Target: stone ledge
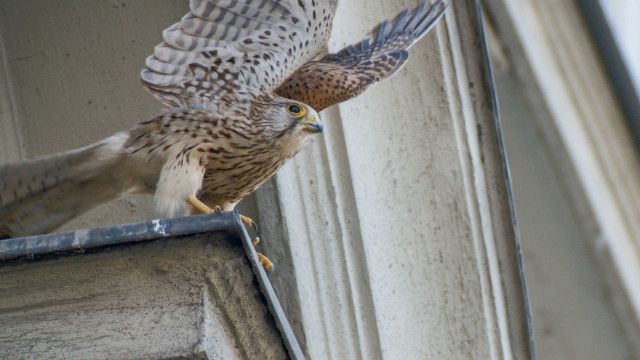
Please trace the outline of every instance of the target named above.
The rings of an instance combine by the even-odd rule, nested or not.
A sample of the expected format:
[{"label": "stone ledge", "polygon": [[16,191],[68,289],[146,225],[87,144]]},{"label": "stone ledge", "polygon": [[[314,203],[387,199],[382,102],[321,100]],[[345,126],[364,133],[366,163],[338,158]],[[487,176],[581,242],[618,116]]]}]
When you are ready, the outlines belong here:
[{"label": "stone ledge", "polygon": [[283,359],[289,353],[293,359],[303,357],[263,269],[259,264],[249,238],[234,213],[213,216],[201,216],[169,220],[156,220],[144,223],[0,241],[0,358],[42,357],[53,358],[189,358],[241,359],[250,358]]}]

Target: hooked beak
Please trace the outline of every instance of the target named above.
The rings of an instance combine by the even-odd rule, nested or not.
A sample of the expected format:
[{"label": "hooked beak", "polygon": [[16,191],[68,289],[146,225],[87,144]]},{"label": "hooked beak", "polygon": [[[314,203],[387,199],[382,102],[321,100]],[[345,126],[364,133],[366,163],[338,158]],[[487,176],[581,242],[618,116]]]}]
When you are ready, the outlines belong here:
[{"label": "hooked beak", "polygon": [[304,130],[311,133],[321,133],[323,130],[323,125],[318,116],[314,115],[314,116],[307,117],[305,120],[304,126]]}]

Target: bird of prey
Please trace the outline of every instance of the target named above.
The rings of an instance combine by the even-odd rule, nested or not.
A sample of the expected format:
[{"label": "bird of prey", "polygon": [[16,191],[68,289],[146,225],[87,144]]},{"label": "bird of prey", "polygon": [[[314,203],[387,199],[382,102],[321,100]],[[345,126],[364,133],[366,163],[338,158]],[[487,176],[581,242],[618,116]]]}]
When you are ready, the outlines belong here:
[{"label": "bird of prey", "polygon": [[443,14],[448,4],[440,0],[431,5],[424,0],[414,9],[403,11],[392,20],[378,24],[365,39],[334,54],[318,57],[328,40],[338,0],[190,0],[190,12],[163,32],[163,42],[156,46],[141,73],[142,84],[167,107],[157,116],[87,147],[33,160],[0,166],[0,238],[38,234],[54,230],[66,222],[96,206],[127,193],[153,193],[155,206],[160,213],[169,217],[188,214],[195,210],[208,212],[212,209],[232,210],[240,200],[255,190],[307,144],[311,135],[322,131],[323,127],[318,114],[320,110],[358,95],[371,85],[394,74],[407,60],[409,47],[426,34]]}]

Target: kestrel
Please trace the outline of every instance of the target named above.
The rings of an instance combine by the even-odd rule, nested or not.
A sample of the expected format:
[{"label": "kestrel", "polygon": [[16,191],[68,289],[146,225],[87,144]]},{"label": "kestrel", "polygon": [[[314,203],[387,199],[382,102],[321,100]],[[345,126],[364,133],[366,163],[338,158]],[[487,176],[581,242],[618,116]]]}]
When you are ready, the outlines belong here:
[{"label": "kestrel", "polygon": [[308,143],[311,135],[323,131],[318,111],[356,96],[373,84],[394,74],[407,60],[409,47],[426,34],[443,14],[448,4],[441,0],[430,6],[423,0],[415,9],[402,11],[393,20],[381,23],[360,43],[314,60],[327,44],[338,0],[190,0],[190,12],[163,32],[163,42],[157,45],[141,73],[142,84],[166,106],[161,114],[132,128],[80,149],[29,161],[0,166],[0,238],[37,234],[52,231],[73,218],[100,204],[129,193],[153,193],[155,206],[160,213],[170,217],[188,214],[195,208],[207,212],[211,208],[231,211],[241,199],[253,192]]}]

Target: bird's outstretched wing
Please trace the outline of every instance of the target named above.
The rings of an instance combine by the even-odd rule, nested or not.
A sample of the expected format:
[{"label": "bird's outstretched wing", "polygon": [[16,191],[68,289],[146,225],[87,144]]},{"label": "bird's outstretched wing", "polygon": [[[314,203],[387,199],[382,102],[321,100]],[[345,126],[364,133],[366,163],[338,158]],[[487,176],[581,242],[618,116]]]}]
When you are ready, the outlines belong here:
[{"label": "bird's outstretched wing", "polygon": [[412,10],[406,10],[397,15],[392,21],[383,22],[373,29],[367,37],[359,43],[345,48],[335,54],[330,54],[317,61],[310,62],[301,68],[275,91],[279,95],[309,104],[318,111],[361,94],[371,85],[390,76],[399,70],[408,58],[408,49],[431,29],[449,5],[444,0],[440,0],[430,6],[426,0],[422,0],[420,4]]},{"label": "bird's outstretched wing", "polygon": [[179,22],[163,31],[163,42],[156,46],[154,54],[147,58],[145,67],[141,73],[141,80],[154,96],[166,105],[178,107],[197,106],[223,114],[231,112],[246,114],[254,97],[274,89],[302,65],[315,57],[320,49],[325,45],[329,35],[337,0],[190,0],[190,12]]}]

